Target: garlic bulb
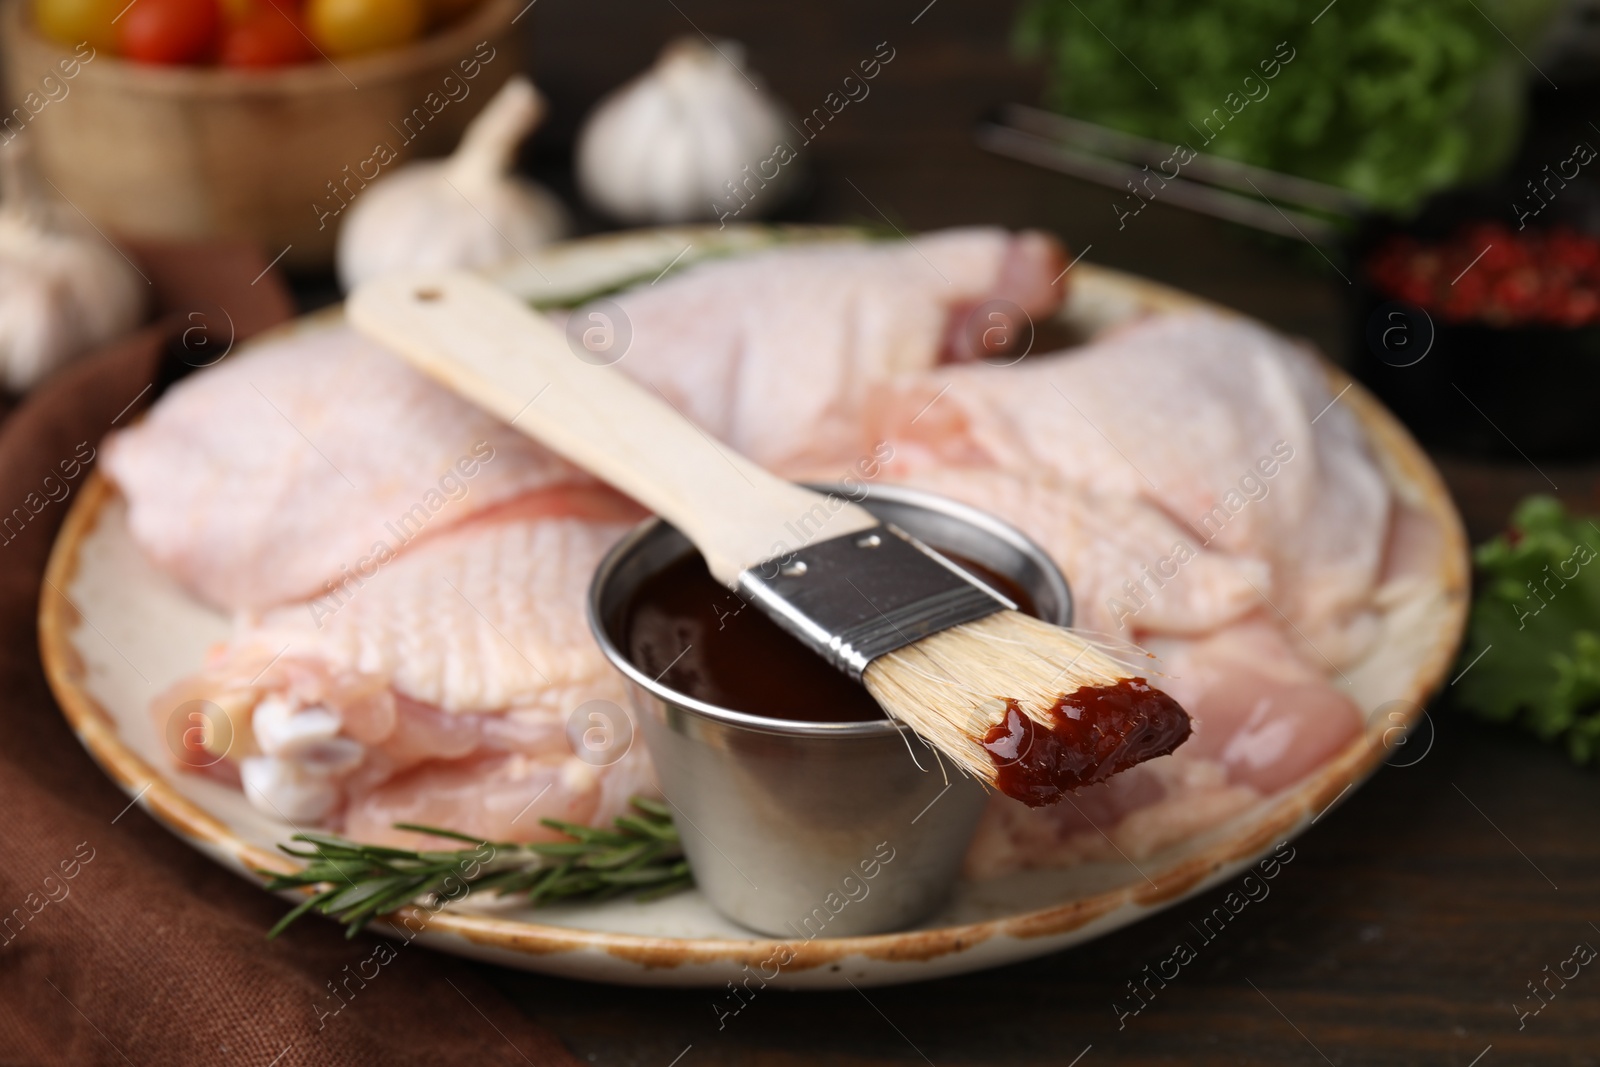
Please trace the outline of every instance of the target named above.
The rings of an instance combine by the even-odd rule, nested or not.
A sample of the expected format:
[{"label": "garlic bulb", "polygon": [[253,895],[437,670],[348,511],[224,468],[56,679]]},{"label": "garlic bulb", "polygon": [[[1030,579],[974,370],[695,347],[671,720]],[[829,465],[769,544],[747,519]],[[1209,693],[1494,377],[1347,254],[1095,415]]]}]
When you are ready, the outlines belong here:
[{"label": "garlic bulb", "polygon": [[0,380],[10,391],[25,391],[62,363],[137,326],[143,318],[148,283],[109,241],[43,195],[31,170],[25,135],[0,148]]},{"label": "garlic bulb", "polygon": [[778,206],[798,178],[786,112],[764,92],[753,86],[742,65],[743,47],[726,40],[714,48],[699,39],[685,38],[666,46],[655,66],[603,99],[587,119],[577,145],[577,177],[585,196],[599,208],[626,222],[678,222],[738,215],[747,219]]},{"label": "garlic bulb", "polygon": [[556,197],[538,185],[509,174],[516,148],[544,116],[544,98],[525,77],[513,76],[468,126],[454,154],[443,160],[411,162],[373,183],[355,199],[342,225],[337,245],[337,272],[346,289],[389,271],[408,268],[485,267],[516,257],[562,236],[566,229],[566,212]]}]

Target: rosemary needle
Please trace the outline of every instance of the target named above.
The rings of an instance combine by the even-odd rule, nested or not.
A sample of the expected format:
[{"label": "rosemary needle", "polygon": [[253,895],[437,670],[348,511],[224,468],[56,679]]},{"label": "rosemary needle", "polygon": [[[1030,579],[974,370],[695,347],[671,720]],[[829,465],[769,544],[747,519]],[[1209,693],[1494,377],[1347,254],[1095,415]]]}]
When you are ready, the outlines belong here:
[{"label": "rosemary needle", "polygon": [[669,808],[648,798],[631,799],[632,812],[616,818],[613,830],[542,818],[542,824],[567,836],[571,840],[525,844],[486,841],[450,830],[418,824],[398,823],[395,827],[462,842],[473,847],[454,850],[411,850],[357,843],[329,833],[298,832],[281,851],[308,862],[298,873],[284,875],[260,870],[271,892],[300,888],[316,890],[276,923],[266,936],[274,938],[304,914],[313,911],[345,924],[347,937],[354,937],[373,919],[426,897],[488,891],[501,895],[524,893],[532,906],[560,901],[601,900],[632,893],[640,900],[651,900],[694,885]]}]

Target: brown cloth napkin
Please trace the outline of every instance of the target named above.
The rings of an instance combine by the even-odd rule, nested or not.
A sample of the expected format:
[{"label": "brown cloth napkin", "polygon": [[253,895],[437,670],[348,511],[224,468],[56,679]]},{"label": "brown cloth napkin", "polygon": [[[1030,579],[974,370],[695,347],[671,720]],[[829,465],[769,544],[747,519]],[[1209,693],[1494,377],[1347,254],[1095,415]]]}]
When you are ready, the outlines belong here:
[{"label": "brown cloth napkin", "polygon": [[[53,702],[40,667],[35,619],[42,568],[71,498],[46,505],[14,539],[0,546],[0,1065],[160,1065],[441,1064],[571,1065],[577,1063],[551,1035],[527,1020],[465,964],[417,947],[402,949],[364,988],[355,983],[337,1015],[330,989],[373,955],[376,938],[345,939],[340,927],[309,917],[272,943],[263,936],[287,905],[194,852],[130,803],[84,752]],[[42,386],[0,426],[0,514],[8,514],[85,441],[94,446],[111,427],[127,425],[184,363],[203,366],[223,351],[231,329],[237,341],[291,315],[289,295],[260,254],[248,248],[143,249],[137,254],[162,316],[155,325],[69,366]]]}]

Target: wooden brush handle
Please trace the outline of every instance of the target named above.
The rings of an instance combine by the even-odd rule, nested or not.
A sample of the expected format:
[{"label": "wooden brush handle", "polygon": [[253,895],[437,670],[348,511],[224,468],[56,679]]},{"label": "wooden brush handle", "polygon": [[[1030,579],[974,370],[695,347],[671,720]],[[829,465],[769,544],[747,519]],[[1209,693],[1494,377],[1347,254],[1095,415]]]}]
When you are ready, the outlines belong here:
[{"label": "wooden brush handle", "polygon": [[714,577],[732,587],[741,571],[803,544],[803,531],[820,540],[874,527],[878,520],[858,505],[828,498],[779,479],[706,434],[657,395],[610,366],[598,366],[577,358],[560,329],[510,294],[472,274],[450,270],[395,274],[361,285],[346,302],[346,316],[358,330],[379,341],[446,386],[640,502],[683,532],[703,554]]}]

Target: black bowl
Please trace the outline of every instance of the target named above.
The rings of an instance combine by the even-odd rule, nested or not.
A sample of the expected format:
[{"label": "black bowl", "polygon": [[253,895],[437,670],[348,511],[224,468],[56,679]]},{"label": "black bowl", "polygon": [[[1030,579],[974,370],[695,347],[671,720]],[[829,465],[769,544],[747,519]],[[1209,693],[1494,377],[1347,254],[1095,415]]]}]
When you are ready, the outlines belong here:
[{"label": "black bowl", "polygon": [[[1366,274],[1365,261],[1383,241],[1402,233],[1427,243],[1447,238],[1463,225],[1477,221],[1506,222],[1517,191],[1504,181],[1495,186],[1438,196],[1412,221],[1370,219],[1348,248],[1355,274],[1352,372],[1405,423],[1425,446],[1474,458],[1583,460],[1600,458],[1600,326],[1562,327],[1543,324],[1501,327],[1478,322],[1452,323],[1377,291]],[[1541,225],[1561,224],[1589,234],[1600,233],[1600,188],[1586,182],[1563,191],[1563,198],[1537,222]]]},{"label": "black bowl", "polygon": [[1360,345],[1353,368],[1354,374],[1407,425],[1423,445],[1482,459],[1593,459],[1600,456],[1600,326],[1565,328],[1545,326],[1499,328],[1479,323],[1448,324],[1432,320],[1419,309],[1371,295],[1360,304]]}]

